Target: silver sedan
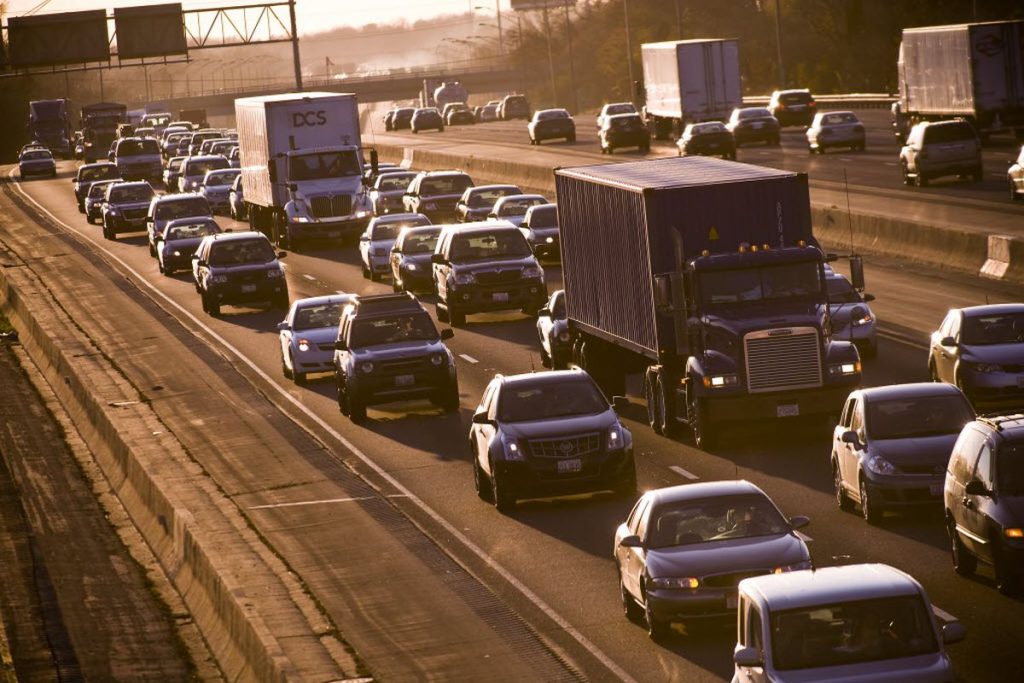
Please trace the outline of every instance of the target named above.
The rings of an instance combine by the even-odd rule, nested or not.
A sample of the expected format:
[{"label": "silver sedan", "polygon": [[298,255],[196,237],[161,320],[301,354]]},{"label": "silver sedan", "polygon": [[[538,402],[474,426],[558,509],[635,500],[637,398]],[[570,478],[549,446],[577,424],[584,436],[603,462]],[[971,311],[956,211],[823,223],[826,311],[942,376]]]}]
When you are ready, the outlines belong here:
[{"label": "silver sedan", "polygon": [[866,143],[866,136],[864,126],[854,113],[849,111],[818,112],[806,132],[809,152],[824,154],[829,147],[841,147],[856,151],[864,151]]},{"label": "silver sedan", "polygon": [[291,306],[284,320],[278,324],[282,371],[282,375],[298,384],[304,384],[309,373],[334,371],[334,349],[341,312],[347,304],[355,300],[355,295],[345,294],[335,294],[296,300]]}]

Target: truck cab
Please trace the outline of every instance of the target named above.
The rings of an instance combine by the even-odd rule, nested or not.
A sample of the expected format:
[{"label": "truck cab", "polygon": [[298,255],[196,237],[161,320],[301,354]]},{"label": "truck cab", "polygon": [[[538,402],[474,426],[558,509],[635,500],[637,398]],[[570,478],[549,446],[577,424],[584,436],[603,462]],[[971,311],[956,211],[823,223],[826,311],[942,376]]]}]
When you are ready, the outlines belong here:
[{"label": "truck cab", "polygon": [[361,233],[372,214],[372,206],[362,179],[362,162],[361,151],[357,146],[343,146],[321,147],[287,152],[278,168],[283,166],[290,199],[285,206],[287,221],[287,242],[292,243],[300,239],[321,238],[335,239]]},{"label": "truck cab", "polygon": [[113,153],[113,159],[122,178],[126,180],[146,180],[153,184],[161,182],[163,169],[161,153],[157,141],[153,138],[133,137],[122,138],[116,141]]}]

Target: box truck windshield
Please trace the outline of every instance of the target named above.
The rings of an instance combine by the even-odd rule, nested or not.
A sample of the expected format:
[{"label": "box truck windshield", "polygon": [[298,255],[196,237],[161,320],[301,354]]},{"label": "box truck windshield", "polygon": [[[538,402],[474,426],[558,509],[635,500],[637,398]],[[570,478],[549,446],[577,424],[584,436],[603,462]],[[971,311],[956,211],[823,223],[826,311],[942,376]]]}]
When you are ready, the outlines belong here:
[{"label": "box truck windshield", "polygon": [[292,156],[289,160],[288,178],[292,181],[305,181],[361,175],[361,166],[355,150],[315,153]]},{"label": "box truck windshield", "polygon": [[704,304],[708,306],[737,303],[796,298],[820,300],[822,293],[818,263],[812,262],[804,263],[777,265],[737,270],[717,270],[700,274],[700,289]]}]

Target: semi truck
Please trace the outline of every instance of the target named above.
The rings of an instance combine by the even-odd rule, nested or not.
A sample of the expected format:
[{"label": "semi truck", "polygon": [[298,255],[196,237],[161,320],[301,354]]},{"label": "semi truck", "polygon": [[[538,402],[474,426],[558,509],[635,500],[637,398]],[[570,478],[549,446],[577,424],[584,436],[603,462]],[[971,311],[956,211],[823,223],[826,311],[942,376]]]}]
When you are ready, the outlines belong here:
[{"label": "semi truck", "polygon": [[434,105],[441,111],[447,104],[454,103],[468,103],[468,90],[458,81],[444,81],[434,92]]},{"label": "semi truck", "polygon": [[963,117],[972,122],[983,140],[994,133],[1007,132],[1015,134],[1018,140],[1024,139],[1024,20],[1015,20],[903,29],[897,65],[899,98],[892,108],[894,134],[903,142],[914,123]]},{"label": "semi truck", "polygon": [[738,41],[733,39],[697,39],[642,44],[641,48],[645,101],[644,113],[648,124],[657,139],[678,138],[685,123],[713,120],[726,120],[734,108],[742,106],[742,99]]},{"label": "semi truck", "polygon": [[[364,152],[361,141],[357,99],[355,95],[324,92],[282,94],[235,99],[235,110],[245,203],[252,228],[264,232],[280,246],[294,249],[301,241],[318,238],[343,239],[356,236],[364,230],[371,216],[372,204],[363,181]],[[376,166],[376,151],[371,153],[371,165]]]},{"label": "semi truck", "polygon": [[107,156],[112,143],[118,136],[118,125],[127,121],[127,108],[124,104],[105,102],[101,102],[83,106],[80,111],[80,122],[83,139],[83,157],[86,163],[91,163]]},{"label": "semi truck", "polygon": [[[559,169],[555,173],[568,327],[571,335],[571,362],[589,372],[608,395],[623,394],[627,373],[642,373],[649,422],[657,433],[673,433],[680,425],[689,425],[700,448],[710,448],[730,423],[761,419],[830,418],[838,414],[849,392],[861,383],[861,360],[853,343],[832,338],[824,270],[827,260],[812,235],[807,175],[705,157],[684,157]],[[856,258],[851,273],[854,285],[863,288],[862,263]]]},{"label": "semi truck", "polygon": [[27,127],[27,133],[32,140],[37,141],[48,148],[53,154],[71,158],[73,132],[70,120],[71,101],[64,98],[57,99],[37,100],[29,102],[29,121]]}]

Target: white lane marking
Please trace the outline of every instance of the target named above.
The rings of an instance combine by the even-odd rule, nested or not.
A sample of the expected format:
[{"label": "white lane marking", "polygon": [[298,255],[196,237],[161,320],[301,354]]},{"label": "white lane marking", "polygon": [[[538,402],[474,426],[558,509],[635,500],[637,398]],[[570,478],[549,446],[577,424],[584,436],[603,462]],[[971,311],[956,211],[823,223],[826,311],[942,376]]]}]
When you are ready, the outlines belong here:
[{"label": "white lane marking", "polygon": [[157,288],[147,279],[100,243],[89,240],[62,221],[28,194],[14,177],[14,167],[8,175],[13,185],[20,194],[56,223],[64,227],[73,238],[103,252],[157,296],[178,311],[234,355],[252,371],[276,390],[280,398],[289,403],[340,443],[385,481],[399,491],[430,518],[517,590],[593,656],[615,676],[627,683],[639,683],[542,599],[501,564],[396,479],[323,419],[304,405],[261,369],[253,361],[193,314]]},{"label": "white lane marking", "polygon": [[369,500],[374,497],[368,496],[361,497],[351,497],[304,501],[290,502],[253,506],[248,509],[252,510],[291,507],[307,506],[314,505],[344,502],[355,502]]},{"label": "white lane marking", "polygon": [[475,364],[479,362],[478,360],[466,354],[459,354],[459,357],[472,364]]},{"label": "white lane marking", "polygon": [[808,536],[797,530],[794,530],[794,534],[806,543],[812,542],[814,540]]},{"label": "white lane marking", "polygon": [[853,159],[843,157],[839,157],[839,161],[846,163],[850,163],[852,160]]},{"label": "white lane marking", "polygon": [[687,479],[692,480],[696,480],[700,478],[696,475],[679,466],[672,465],[668,468]]},{"label": "white lane marking", "polygon": [[959,621],[957,618],[933,604],[932,606],[932,610],[934,614],[945,622],[949,623]]},{"label": "white lane marking", "polygon": [[309,274],[304,274],[301,276],[310,281],[315,281],[316,279],[315,277]]}]

